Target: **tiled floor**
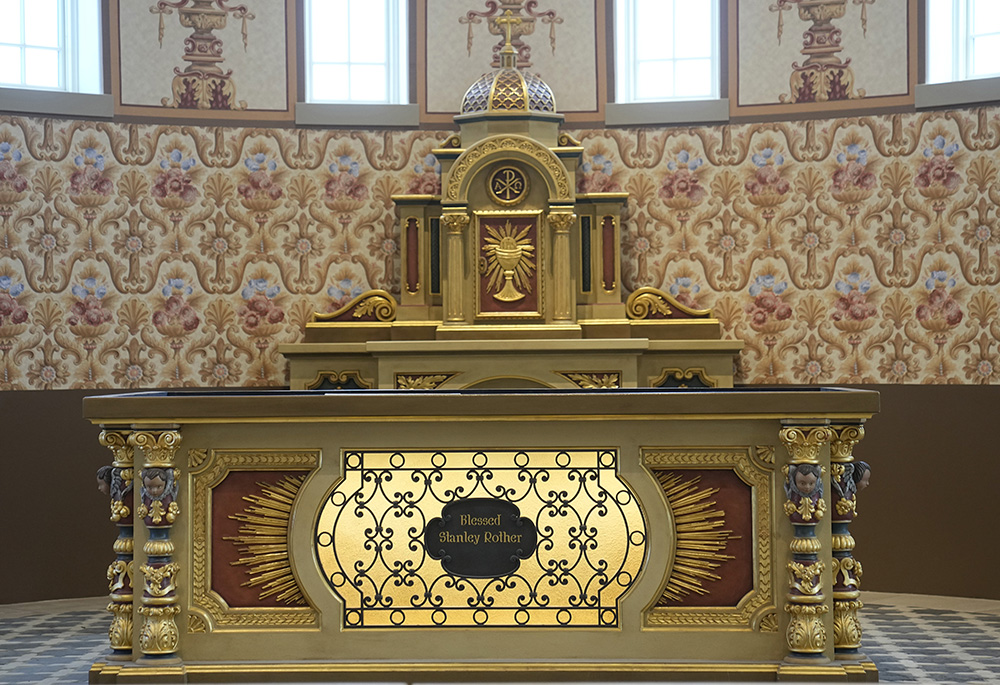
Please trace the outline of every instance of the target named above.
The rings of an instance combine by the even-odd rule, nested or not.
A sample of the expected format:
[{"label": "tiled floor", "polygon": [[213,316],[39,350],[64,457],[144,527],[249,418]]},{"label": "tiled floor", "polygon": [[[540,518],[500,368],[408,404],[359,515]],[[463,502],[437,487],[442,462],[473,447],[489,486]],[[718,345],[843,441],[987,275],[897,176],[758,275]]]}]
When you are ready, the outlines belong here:
[{"label": "tiled floor", "polygon": [[[1000,601],[876,593],[868,592],[863,597],[864,653],[878,665],[882,682],[961,683],[1000,683]],[[60,685],[87,682],[89,666],[106,652],[108,615],[104,610],[107,601],[104,597],[0,606],[0,685]]]}]

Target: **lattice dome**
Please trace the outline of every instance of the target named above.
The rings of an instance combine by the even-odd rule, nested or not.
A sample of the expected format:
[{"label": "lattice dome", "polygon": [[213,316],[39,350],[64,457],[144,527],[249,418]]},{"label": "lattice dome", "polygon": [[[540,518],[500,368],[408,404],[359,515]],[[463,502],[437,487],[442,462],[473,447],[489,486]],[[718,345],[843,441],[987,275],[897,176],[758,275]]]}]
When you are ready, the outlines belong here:
[{"label": "lattice dome", "polygon": [[463,98],[461,114],[484,112],[534,112],[555,113],[555,97],[550,87],[537,75],[529,72],[523,72],[515,68],[505,67],[482,76],[471,85]]}]

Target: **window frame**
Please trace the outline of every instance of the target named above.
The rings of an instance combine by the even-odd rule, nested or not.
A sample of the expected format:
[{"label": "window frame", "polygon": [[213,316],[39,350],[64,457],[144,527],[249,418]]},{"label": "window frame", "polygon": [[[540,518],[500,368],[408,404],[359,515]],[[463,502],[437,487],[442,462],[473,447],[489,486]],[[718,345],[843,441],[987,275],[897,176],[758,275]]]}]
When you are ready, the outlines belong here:
[{"label": "window frame", "polygon": [[[29,44],[27,40],[24,8],[32,0],[20,0],[20,20],[19,25],[20,39],[19,43],[5,43],[5,45],[19,48],[21,53],[21,82],[0,84],[3,89],[32,90],[53,93],[78,93],[88,95],[99,95],[105,93],[103,33],[104,14],[100,0],[89,0],[91,14],[85,18],[89,28],[97,31],[98,38],[96,44],[88,45],[82,36],[85,29],[81,25],[85,12],[80,5],[82,0],[56,0],[58,27],[57,45],[53,47]],[[26,71],[28,67],[27,50],[39,49],[55,52],[57,56],[58,73],[56,86],[45,86],[26,83]],[[88,65],[84,67],[83,51],[88,46],[96,56]]]},{"label": "window frame", "polygon": [[[712,40],[710,59],[713,64],[712,73],[712,85],[708,97],[694,97],[676,96],[661,98],[638,98],[637,93],[637,72],[641,61],[636,53],[636,36],[637,26],[641,21],[637,16],[636,0],[614,0],[615,63],[615,101],[619,103],[640,104],[647,104],[655,102],[687,102],[719,99],[721,91],[721,9],[717,1],[707,0],[711,10],[711,22],[710,33]],[[673,57],[670,61],[675,63],[688,59]],[[674,4],[675,17],[679,6]]]},{"label": "window frame", "polygon": [[[972,30],[972,12],[969,3],[983,0],[945,0],[951,4],[950,12],[942,6],[940,13],[933,13],[931,6],[932,0],[923,3],[922,32],[924,65],[921,82],[917,84],[915,92],[915,108],[919,110],[998,101],[995,93],[1000,93],[1000,71],[988,75],[978,76],[968,74],[968,66],[971,59],[972,42],[969,38]],[[943,52],[950,62],[950,77],[946,80],[941,77],[941,71],[931,80],[931,64],[939,61]],[[947,32],[948,43],[937,50],[933,49],[931,27],[937,28],[935,35],[941,35],[941,25],[947,15],[949,24]]]},{"label": "window frame", "polygon": [[412,96],[411,72],[412,34],[410,24],[413,20],[410,0],[385,0],[387,17],[391,18],[386,28],[386,42],[388,53],[386,61],[388,101],[360,101],[356,100],[334,101],[312,99],[312,42],[311,20],[313,0],[301,2],[300,31],[302,78],[300,82],[302,99],[295,104],[295,124],[301,126],[392,126],[411,127],[419,125],[418,106],[411,102]]},{"label": "window frame", "polygon": [[729,99],[722,95],[725,86],[724,71],[727,49],[727,39],[724,26],[727,21],[725,0],[712,0],[712,29],[713,89],[714,97],[705,99],[686,98],[682,97],[656,100],[643,100],[629,99],[634,92],[636,65],[634,54],[634,39],[631,45],[626,45],[629,36],[634,34],[636,21],[634,0],[613,0],[612,26],[609,32],[613,39],[614,79],[615,101],[606,104],[605,125],[610,127],[654,124],[707,123],[728,122],[730,115]]},{"label": "window frame", "polygon": [[[80,88],[80,60],[74,60],[71,67],[67,66],[65,58],[61,60],[60,75],[64,88],[39,87],[23,85],[0,85],[0,111],[5,112],[76,117],[94,119],[111,119],[114,115],[114,99],[108,92],[108,44],[106,35],[108,28],[107,3],[100,0],[91,0],[95,14],[88,23],[96,33],[95,38],[88,46],[96,57],[91,80],[97,84],[83,91],[65,88],[67,81],[72,88]],[[81,37],[79,14],[80,4],[71,0],[60,0],[62,18],[60,22],[61,42],[60,50],[70,50],[78,52],[86,43]],[[64,11],[67,4],[73,9],[69,12]],[[66,46],[68,40],[72,45]]]}]

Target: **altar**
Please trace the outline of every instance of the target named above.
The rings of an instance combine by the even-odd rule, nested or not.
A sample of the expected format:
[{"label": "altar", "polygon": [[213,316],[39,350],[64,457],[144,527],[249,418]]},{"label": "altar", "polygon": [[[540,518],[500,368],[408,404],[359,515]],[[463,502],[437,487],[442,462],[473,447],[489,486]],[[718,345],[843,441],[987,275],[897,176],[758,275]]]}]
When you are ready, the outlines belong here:
[{"label": "altar", "polygon": [[469,86],[453,133],[434,150],[441,186],[429,195],[395,195],[400,243],[399,293],[371,289],[312,314],[301,341],[278,348],[288,361],[291,391],[159,392],[87,398],[83,410],[113,454],[104,478],[119,536],[111,545],[109,655],[91,669],[91,682],[281,680],[478,681],[724,679],[875,680],[878,672],[861,650],[860,577],[849,526],[857,508],[853,448],[878,405],[878,394],[855,389],[734,389],[734,359],[743,342],[726,338],[715,312],[655,287],[622,288],[620,249],[626,192],[577,192],[583,146],[562,131],[553,93],[540,77],[521,69],[511,37],[520,20],[509,11],[491,21],[492,32],[507,35],[497,51],[498,67]]},{"label": "altar", "polygon": [[91,682],[333,681],[773,679],[875,680],[878,672],[861,650],[860,574],[849,526],[856,510],[853,447],[864,435],[864,423],[878,408],[878,393],[858,389],[756,389],[459,391],[157,392],[86,398],[83,411],[111,452],[110,510],[120,534],[109,538],[109,652],[91,670]]}]

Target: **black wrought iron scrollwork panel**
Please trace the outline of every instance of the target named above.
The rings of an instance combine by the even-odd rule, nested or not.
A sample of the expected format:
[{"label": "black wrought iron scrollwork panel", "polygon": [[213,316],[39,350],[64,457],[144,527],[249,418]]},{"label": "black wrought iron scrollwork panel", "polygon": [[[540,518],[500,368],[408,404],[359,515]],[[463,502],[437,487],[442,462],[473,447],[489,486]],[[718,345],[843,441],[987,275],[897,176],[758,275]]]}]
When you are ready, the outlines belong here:
[{"label": "black wrought iron scrollwork panel", "polygon": [[345,627],[478,627],[531,626],[618,627],[617,601],[636,580],[646,550],[646,523],[634,494],[617,473],[617,451],[595,450],[385,451],[345,452],[343,478],[321,505],[315,537],[317,559],[330,587],[345,603]]}]

